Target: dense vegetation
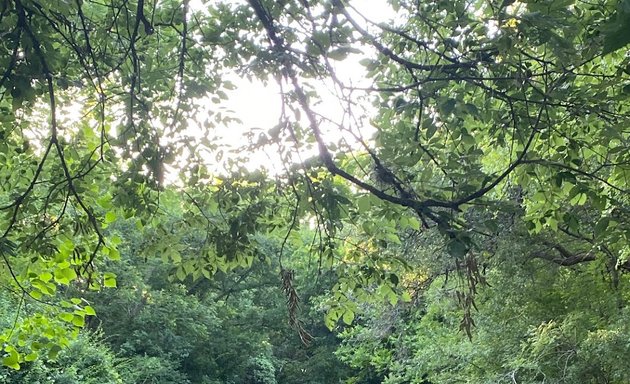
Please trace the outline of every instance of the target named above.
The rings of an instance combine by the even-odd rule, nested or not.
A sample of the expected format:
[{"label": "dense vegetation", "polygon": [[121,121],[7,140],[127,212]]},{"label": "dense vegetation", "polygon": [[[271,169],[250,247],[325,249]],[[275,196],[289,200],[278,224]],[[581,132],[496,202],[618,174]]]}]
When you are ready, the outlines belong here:
[{"label": "dense vegetation", "polygon": [[[547,383],[629,383],[630,313],[628,309],[630,258],[630,1],[530,0],[382,1],[395,17],[387,22],[363,17],[359,0],[217,1],[161,0],[6,0],[0,4],[0,251],[2,266],[0,301],[1,382],[11,383]],[[237,144],[227,139],[239,124],[239,115],[226,107],[237,76],[280,89],[276,125],[249,129]],[[271,161],[260,165],[264,152]]]}]

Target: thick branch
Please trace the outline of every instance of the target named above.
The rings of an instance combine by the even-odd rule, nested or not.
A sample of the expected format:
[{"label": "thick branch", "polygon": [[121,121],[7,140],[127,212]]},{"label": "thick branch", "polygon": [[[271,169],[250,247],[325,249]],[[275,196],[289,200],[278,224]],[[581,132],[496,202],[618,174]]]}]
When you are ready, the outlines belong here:
[{"label": "thick branch", "polygon": [[571,266],[576,265],[580,263],[592,261],[596,260],[595,254],[589,253],[583,253],[559,257],[551,254],[538,252],[540,253],[531,253],[529,257],[543,259],[554,263],[561,266]]},{"label": "thick branch", "polygon": [[[570,266],[585,262],[593,261],[597,259],[593,251],[575,253],[569,250],[562,245],[548,240],[542,240],[542,244],[548,247],[546,250],[532,252],[529,257],[543,259],[552,262],[561,266]],[[549,252],[550,251],[555,251],[556,255]]]}]

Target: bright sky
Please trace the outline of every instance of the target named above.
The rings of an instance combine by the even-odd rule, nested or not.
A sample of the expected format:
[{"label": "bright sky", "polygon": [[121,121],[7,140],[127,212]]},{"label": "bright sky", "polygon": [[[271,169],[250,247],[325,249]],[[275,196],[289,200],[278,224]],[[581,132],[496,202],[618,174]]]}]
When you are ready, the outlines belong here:
[{"label": "bright sky", "polygon": [[[244,134],[254,128],[259,128],[266,132],[277,124],[281,112],[280,93],[278,85],[272,81],[266,84],[237,79],[235,83],[238,88],[229,93],[230,100],[225,104],[227,108],[234,111],[236,116],[242,121],[242,125],[232,127],[227,134],[223,135],[225,142],[235,146],[244,145],[246,141]],[[375,22],[383,22],[394,18],[395,14],[387,4],[386,0],[355,0],[351,3],[362,15]],[[342,62],[335,62],[337,74],[341,81],[347,84],[365,84],[365,69],[357,62],[361,58],[355,55]],[[322,102],[313,108],[318,112],[338,120],[343,112],[337,99],[333,97],[325,87],[321,86],[318,93],[324,96]],[[249,166],[256,168],[263,164],[272,173],[283,172],[278,153],[268,152],[249,155],[251,159]],[[328,140],[336,140],[341,137],[340,133],[328,131]],[[311,153],[302,153],[303,158],[315,155],[315,151]],[[270,148],[273,152],[276,148]]]},{"label": "bright sky", "polygon": [[[219,105],[211,103],[209,99],[203,103],[212,111],[225,113],[225,109],[232,110],[235,116],[241,120],[242,124],[233,123],[229,127],[217,126],[216,131],[222,138],[221,142],[234,149],[248,143],[245,134],[254,130],[256,136],[260,132],[267,132],[277,125],[281,111],[280,91],[278,85],[272,80],[266,84],[234,78],[236,89],[228,93],[229,100]],[[351,5],[372,22],[382,22],[393,19],[396,15],[387,4],[387,0],[352,0]],[[365,70],[358,62],[361,56],[355,55],[343,61],[334,62],[338,78],[346,84],[366,85]],[[246,167],[253,169],[263,166],[272,174],[283,173],[283,167],[277,149],[270,147],[267,152],[249,153],[245,154],[250,160]],[[322,102],[312,107],[315,111],[337,121],[341,119],[343,112],[338,100],[330,94],[328,87],[321,84],[317,90],[322,97]],[[82,117],[81,109],[72,104],[60,111],[61,118],[70,121],[79,121]],[[207,153],[208,165],[211,169],[221,172],[221,161],[217,161],[215,153]],[[204,114],[191,123],[189,134],[198,137],[201,133],[196,127],[208,116]],[[336,128],[327,128],[323,125],[328,141],[336,141],[342,137]],[[177,180],[177,168],[170,168],[168,179]],[[203,8],[203,0],[191,0],[191,7]],[[316,154],[315,150],[301,154],[303,160]],[[362,131],[366,137],[370,136],[371,127],[365,127]],[[38,131],[33,130],[32,134],[37,137]],[[231,154],[224,154],[224,160]],[[360,23],[361,17],[355,18]]]}]

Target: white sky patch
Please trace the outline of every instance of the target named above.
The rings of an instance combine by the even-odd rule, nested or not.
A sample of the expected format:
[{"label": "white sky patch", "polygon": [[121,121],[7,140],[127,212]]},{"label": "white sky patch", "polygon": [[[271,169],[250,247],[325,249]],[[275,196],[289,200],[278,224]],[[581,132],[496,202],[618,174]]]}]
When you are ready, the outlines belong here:
[{"label": "white sky patch", "polygon": [[376,23],[386,22],[396,18],[397,14],[387,2],[386,0],[354,0],[349,4],[354,8],[364,17],[369,20]]},{"label": "white sky patch", "polygon": [[[229,147],[236,148],[241,147],[247,144],[246,134],[254,131],[254,139],[261,132],[267,132],[278,125],[282,110],[280,88],[272,79],[265,84],[261,81],[249,81],[245,79],[234,79],[236,89],[228,93],[229,99],[224,105],[228,109],[234,111],[234,115],[241,120],[242,124],[233,124],[229,127],[216,127],[220,130],[221,142]],[[317,94],[321,97],[321,101],[311,107],[319,114],[327,117],[338,123],[349,123],[349,117],[344,115],[344,106],[340,104],[339,100],[334,94],[334,87],[330,82],[326,85],[320,83],[316,87]],[[369,86],[372,82],[366,79],[366,71],[358,62],[364,56],[352,54],[344,61],[333,61],[336,75],[345,85],[362,86]],[[361,16],[356,15],[357,21],[365,25],[362,16],[375,23],[384,22],[395,18],[396,14],[388,4],[386,0],[356,0],[350,3]],[[269,146],[264,150],[247,153],[249,160],[245,166],[250,169],[263,167],[272,174],[282,173],[284,167],[276,146]],[[351,140],[330,123],[323,123],[321,127],[328,142],[337,142],[343,139]],[[313,149],[300,152],[300,158],[304,160],[318,153]],[[373,132],[373,127],[361,128],[361,133],[365,138],[369,138]],[[305,117],[301,117],[301,123],[306,126]],[[211,164],[215,163],[215,159],[211,159]],[[357,114],[363,111],[356,110]]]}]

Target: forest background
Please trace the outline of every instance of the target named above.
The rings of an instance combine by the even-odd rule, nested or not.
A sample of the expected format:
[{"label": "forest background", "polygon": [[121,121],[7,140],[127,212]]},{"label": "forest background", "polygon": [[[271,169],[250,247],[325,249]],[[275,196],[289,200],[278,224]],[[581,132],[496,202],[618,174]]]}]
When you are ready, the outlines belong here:
[{"label": "forest background", "polygon": [[[527,0],[379,1],[390,20],[370,20],[352,0],[229,1],[147,0],[7,0],[0,2],[0,278],[1,382],[12,383],[612,383],[630,383],[630,323],[628,277],[630,266],[630,124],[630,1]],[[240,116],[254,122],[265,111],[229,98],[246,80],[277,91],[277,121],[270,126],[242,126]]]}]

